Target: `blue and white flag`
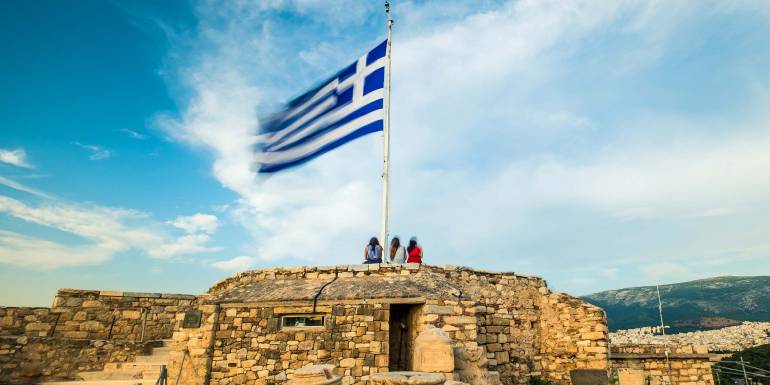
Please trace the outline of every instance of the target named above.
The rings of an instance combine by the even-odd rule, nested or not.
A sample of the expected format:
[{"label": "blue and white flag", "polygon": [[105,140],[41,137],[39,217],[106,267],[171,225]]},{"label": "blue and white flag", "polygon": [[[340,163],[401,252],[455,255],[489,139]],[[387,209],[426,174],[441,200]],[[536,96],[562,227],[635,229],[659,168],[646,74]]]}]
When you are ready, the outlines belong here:
[{"label": "blue and white flag", "polygon": [[284,110],[271,116],[262,125],[261,132],[256,141],[257,146],[256,161],[260,173],[271,173],[301,164],[364,135],[383,130],[384,108],[384,85],[386,58],[386,40],[322,84],[289,102]]}]

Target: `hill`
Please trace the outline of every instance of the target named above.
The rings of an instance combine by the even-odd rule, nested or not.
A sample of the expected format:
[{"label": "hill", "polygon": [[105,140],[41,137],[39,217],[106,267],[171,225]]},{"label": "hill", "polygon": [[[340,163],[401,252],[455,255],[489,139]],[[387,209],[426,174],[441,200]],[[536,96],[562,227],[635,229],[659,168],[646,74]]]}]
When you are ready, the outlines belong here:
[{"label": "hill", "polygon": [[[671,326],[670,332],[682,332],[711,329],[738,324],[741,321],[770,321],[770,276],[741,277],[733,276],[725,276],[660,286],[666,324]],[[616,330],[658,325],[660,322],[658,314],[658,305],[655,286],[647,286],[599,292],[582,297],[586,301],[606,309],[610,330]]]}]

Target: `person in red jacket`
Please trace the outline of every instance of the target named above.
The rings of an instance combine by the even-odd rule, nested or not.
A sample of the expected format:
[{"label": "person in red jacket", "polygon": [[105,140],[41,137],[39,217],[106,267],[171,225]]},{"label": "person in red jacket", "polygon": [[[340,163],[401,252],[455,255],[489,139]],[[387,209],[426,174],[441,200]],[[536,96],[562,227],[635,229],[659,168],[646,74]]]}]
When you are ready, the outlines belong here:
[{"label": "person in red jacket", "polygon": [[407,263],[417,263],[422,264],[423,253],[422,248],[418,245],[416,237],[412,237],[409,242],[407,249],[408,254]]}]

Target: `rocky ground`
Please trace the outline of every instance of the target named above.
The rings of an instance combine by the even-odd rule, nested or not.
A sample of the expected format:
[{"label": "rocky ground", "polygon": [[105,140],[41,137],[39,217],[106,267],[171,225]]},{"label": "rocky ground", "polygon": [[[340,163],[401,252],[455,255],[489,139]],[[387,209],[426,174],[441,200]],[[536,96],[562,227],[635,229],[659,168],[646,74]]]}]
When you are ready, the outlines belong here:
[{"label": "rocky ground", "polygon": [[713,330],[674,334],[663,336],[660,332],[660,327],[650,327],[622,330],[608,334],[612,345],[647,344],[663,344],[667,343],[675,345],[707,345],[710,352],[733,352],[756,346],[770,343],[770,322],[744,322],[740,325]]}]

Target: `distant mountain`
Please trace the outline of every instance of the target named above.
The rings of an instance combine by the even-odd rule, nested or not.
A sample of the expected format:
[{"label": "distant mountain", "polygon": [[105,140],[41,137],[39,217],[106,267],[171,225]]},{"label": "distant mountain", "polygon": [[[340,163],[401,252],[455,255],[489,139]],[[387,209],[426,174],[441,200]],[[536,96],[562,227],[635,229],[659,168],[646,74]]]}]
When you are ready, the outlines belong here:
[{"label": "distant mountain", "polygon": [[[770,321],[770,276],[743,277],[725,276],[667,285],[661,285],[660,290],[663,306],[665,324],[671,326],[670,332],[681,332],[710,329],[732,325],[744,321]],[[648,286],[606,291],[592,294],[582,297],[586,301],[601,307],[607,312],[609,328],[613,330],[659,325],[658,305],[655,286]]]}]

